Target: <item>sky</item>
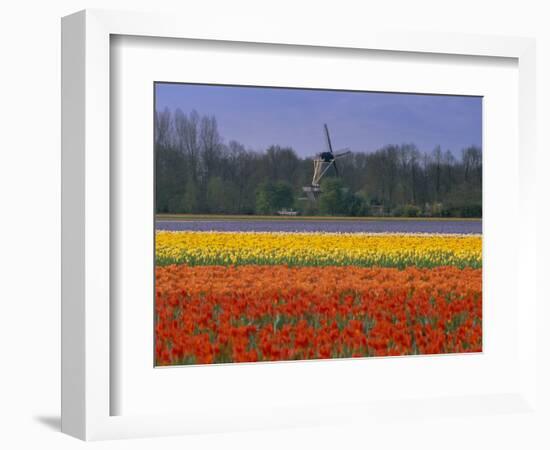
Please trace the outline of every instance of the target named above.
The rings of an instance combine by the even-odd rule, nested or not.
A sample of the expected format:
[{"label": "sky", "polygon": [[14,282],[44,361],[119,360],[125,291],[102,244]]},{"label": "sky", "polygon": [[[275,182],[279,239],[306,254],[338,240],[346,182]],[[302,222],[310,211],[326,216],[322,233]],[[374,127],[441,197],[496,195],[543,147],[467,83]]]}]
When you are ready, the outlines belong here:
[{"label": "sky", "polygon": [[414,143],[420,150],[429,152],[439,145],[444,150],[450,150],[458,157],[463,148],[473,145],[482,147],[482,97],[339,91],[333,90],[295,89],[166,83],[156,83],[156,110],[161,111],[167,108],[174,112],[179,108],[184,114],[195,110],[201,115],[215,115],[219,131],[225,143],[235,140],[252,150],[261,151],[272,145],[291,147],[302,157],[311,156],[326,149],[323,124],[328,125],[334,151],[347,147],[355,152],[370,152],[390,144]]}]

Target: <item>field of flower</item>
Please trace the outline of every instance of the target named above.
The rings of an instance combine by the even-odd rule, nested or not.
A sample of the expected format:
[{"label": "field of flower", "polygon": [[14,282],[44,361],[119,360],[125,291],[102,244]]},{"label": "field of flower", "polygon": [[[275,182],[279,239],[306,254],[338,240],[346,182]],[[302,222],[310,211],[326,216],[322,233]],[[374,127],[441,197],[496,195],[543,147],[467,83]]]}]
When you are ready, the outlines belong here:
[{"label": "field of flower", "polygon": [[480,352],[482,347],[482,296],[481,235],[291,233],[156,231],[155,361],[157,365],[173,365],[424,354],[467,352]]},{"label": "field of flower", "polygon": [[452,266],[481,268],[481,237],[477,235],[454,235],[355,233],[344,234],[338,233],[287,233],[275,232],[269,233],[247,232],[195,232],[191,231],[177,232],[159,231],[156,235],[156,253],[157,265],[181,264],[194,265],[241,265],[246,264],[269,265],[283,264],[293,266],[351,266],[370,267],[374,266],[403,268],[411,266],[423,267]]}]

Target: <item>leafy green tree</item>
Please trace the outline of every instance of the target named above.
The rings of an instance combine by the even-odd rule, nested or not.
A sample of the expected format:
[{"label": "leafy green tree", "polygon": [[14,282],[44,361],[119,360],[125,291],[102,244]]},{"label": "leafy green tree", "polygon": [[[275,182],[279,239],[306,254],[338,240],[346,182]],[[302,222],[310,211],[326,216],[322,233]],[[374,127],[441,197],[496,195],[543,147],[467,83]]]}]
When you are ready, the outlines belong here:
[{"label": "leafy green tree", "polygon": [[223,180],[217,176],[209,179],[207,184],[206,203],[207,203],[209,212],[214,213],[221,213],[228,212],[230,206],[229,197],[230,192],[226,190]]},{"label": "leafy green tree", "polygon": [[258,187],[256,197],[256,211],[260,214],[270,214],[272,209],[273,188],[273,184],[269,182],[262,182]]},{"label": "leafy green tree", "polygon": [[294,203],[294,195],[292,186],[287,182],[283,181],[271,182],[267,181],[260,184],[257,190],[256,209],[260,214],[272,214],[283,208],[291,208]]},{"label": "leafy green tree", "polygon": [[274,190],[273,205],[276,210],[284,208],[291,208],[294,203],[294,195],[292,186],[288,182],[284,181],[279,181],[274,184]]},{"label": "leafy green tree", "polygon": [[322,214],[335,215],[343,214],[345,209],[343,184],[341,180],[336,178],[327,178],[321,182],[321,193],[319,199],[319,209]]},{"label": "leafy green tree", "polygon": [[199,199],[199,191],[194,181],[190,178],[186,184],[185,191],[183,197],[182,208],[183,212],[188,213],[195,213],[199,211],[200,202]]}]

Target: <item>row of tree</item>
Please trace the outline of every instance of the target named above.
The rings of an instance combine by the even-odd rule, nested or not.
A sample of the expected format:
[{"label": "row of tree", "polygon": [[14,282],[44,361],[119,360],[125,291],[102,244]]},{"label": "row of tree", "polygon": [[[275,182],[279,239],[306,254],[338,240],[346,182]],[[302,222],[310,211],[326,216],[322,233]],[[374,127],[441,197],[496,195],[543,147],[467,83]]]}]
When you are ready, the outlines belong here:
[{"label": "row of tree", "polygon": [[388,145],[374,152],[354,152],[338,161],[341,178],[328,173],[321,185],[322,193],[317,202],[307,201],[301,187],[311,184],[313,167],[312,158],[300,158],[292,148],[273,145],[262,152],[248,150],[240,143],[233,141],[225,143],[219,133],[216,118],[212,116],[200,116],[196,111],[186,114],[179,110],[172,113],[169,109],[155,113],[155,149],[156,213],[274,214],[281,209],[294,209],[304,214],[356,215],[381,215],[482,217],[482,152],[477,146],[463,149],[460,159],[438,147],[429,152],[420,151],[414,144]]}]

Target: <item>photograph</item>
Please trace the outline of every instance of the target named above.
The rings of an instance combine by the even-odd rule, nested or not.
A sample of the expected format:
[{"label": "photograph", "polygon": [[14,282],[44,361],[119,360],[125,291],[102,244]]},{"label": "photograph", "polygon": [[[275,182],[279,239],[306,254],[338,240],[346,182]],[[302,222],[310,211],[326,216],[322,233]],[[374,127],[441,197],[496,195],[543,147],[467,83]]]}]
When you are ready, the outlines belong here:
[{"label": "photograph", "polygon": [[477,353],[483,352],[482,289],[483,96],[290,87],[246,86],[156,81],[154,88],[154,212],[154,365],[158,367],[234,363],[248,363],[402,356]]}]

